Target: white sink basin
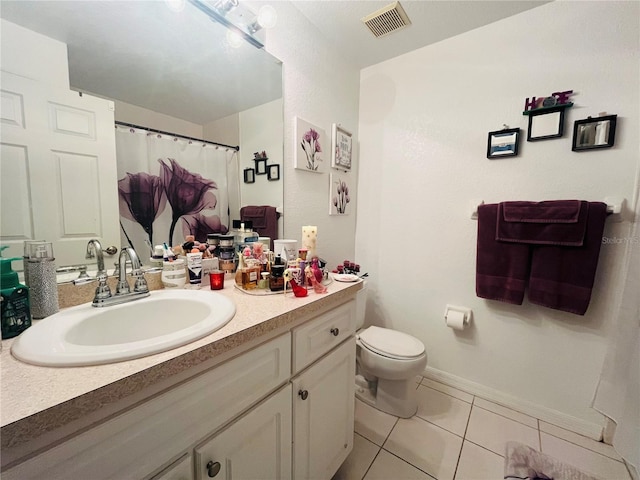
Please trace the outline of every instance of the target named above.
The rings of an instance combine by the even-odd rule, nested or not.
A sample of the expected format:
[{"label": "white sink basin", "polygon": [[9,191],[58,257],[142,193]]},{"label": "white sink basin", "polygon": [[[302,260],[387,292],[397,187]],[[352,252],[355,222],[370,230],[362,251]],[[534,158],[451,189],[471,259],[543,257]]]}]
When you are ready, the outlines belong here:
[{"label": "white sink basin", "polygon": [[18,337],[11,347],[12,354],[19,360],[36,365],[53,366],[82,366],[109,363],[142,357],[181,346],[203,337],[221,328],[235,316],[235,306],[231,300],[219,293],[206,290],[156,290],[148,297],[123,304],[100,308],[92,307],[90,303],[67,309],[37,322]]}]

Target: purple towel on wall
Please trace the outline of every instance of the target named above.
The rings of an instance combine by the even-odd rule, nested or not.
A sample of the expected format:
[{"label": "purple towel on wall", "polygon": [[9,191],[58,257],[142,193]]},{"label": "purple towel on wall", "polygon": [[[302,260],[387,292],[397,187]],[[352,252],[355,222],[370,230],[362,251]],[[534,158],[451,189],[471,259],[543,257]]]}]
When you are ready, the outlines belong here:
[{"label": "purple towel on wall", "polygon": [[585,201],[568,200],[568,201],[526,202],[503,202],[498,205],[498,219],[496,233],[496,240],[503,241],[543,245],[565,245],[578,246],[582,245],[587,223],[588,209],[589,204]]},{"label": "purple towel on wall", "polygon": [[588,206],[588,216],[583,245],[578,247],[558,246],[553,245],[534,247],[533,252],[528,297],[531,302],[540,305],[581,315],[585,314],[589,304],[594,282],[607,212],[606,204],[599,202],[590,202]]},{"label": "purple towel on wall", "polygon": [[[497,204],[483,205],[478,208],[478,232],[476,278],[476,292],[478,297],[521,305],[528,278],[529,290],[528,298],[532,303],[581,315],[585,313],[589,304],[597,266],[606,213],[606,204],[599,202],[580,202],[577,219],[570,201],[546,202],[540,209],[528,208],[537,205],[532,202],[509,202],[515,209],[508,209],[507,217],[511,220],[506,223],[503,209]],[[503,231],[499,230],[501,223],[508,224]],[[553,230],[548,227],[568,227]],[[552,209],[554,203],[561,208]],[[523,222],[512,221],[519,217]]]},{"label": "purple towel on wall", "polygon": [[278,226],[277,222],[278,218],[278,214],[275,207],[269,206],[245,206],[240,209],[240,216],[242,222],[251,221],[253,228],[260,236],[265,236],[270,237],[270,249],[273,250],[273,240],[278,239]]},{"label": "purple towel on wall", "polygon": [[529,264],[530,250],[528,244],[506,243],[496,241],[496,230],[498,210],[498,203],[478,206],[478,227],[477,250],[476,279],[476,292],[478,297],[506,302],[513,304],[522,304],[526,283],[529,273]]}]

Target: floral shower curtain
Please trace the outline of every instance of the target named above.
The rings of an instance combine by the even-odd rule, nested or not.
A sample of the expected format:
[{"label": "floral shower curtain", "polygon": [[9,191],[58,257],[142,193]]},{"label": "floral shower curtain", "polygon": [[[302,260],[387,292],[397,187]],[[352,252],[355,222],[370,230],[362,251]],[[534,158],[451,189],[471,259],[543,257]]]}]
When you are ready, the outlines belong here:
[{"label": "floral shower curtain", "polygon": [[116,147],[122,245],[132,244],[143,262],[147,258],[148,244],[157,245],[166,242],[169,246],[182,244],[186,235],[195,235],[197,241],[205,242],[208,233],[227,233],[229,225],[230,188],[234,193],[237,181],[232,178],[237,174],[235,166],[236,151],[210,143],[150,132],[144,129],[116,125]]}]

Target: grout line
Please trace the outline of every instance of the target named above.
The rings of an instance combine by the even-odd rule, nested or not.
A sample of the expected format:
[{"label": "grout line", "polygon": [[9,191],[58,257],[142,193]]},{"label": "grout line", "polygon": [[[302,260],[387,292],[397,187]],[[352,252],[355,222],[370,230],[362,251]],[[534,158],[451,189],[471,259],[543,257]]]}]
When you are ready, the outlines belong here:
[{"label": "grout line", "polygon": [[438,480],[438,479],[421,468],[413,464],[406,459],[401,457],[386,449],[384,449],[386,453],[390,454],[390,455],[394,456],[405,463],[422,472],[431,478],[435,479],[433,480]]},{"label": "grout line", "polygon": [[380,447],[382,448],[386,443],[392,432],[396,426],[399,421],[400,417],[396,417],[396,420],[394,424],[385,438],[381,443]]},{"label": "grout line", "polygon": [[[515,422],[532,429],[536,430],[536,428],[529,425],[520,421],[499,413],[493,411],[483,407],[474,403],[473,406],[488,412],[502,417]],[[539,419],[538,419],[534,417],[529,417],[535,420],[538,424],[539,426]],[[503,407],[507,409],[509,408],[507,407]],[[539,428],[537,428],[537,429],[539,433]],[[518,413],[522,413],[517,411],[516,411]],[[523,414],[521,415],[525,415],[527,414]],[[474,399],[475,401],[475,396]]]},{"label": "grout line", "polygon": [[[541,448],[542,453],[542,449],[541,434],[543,433],[568,443],[575,446],[603,456],[612,460],[622,463],[625,463],[617,458],[615,458],[610,456],[604,453],[599,452],[593,449],[567,439],[552,433],[540,430],[539,432]],[[588,440],[598,443],[603,443],[603,445],[608,445],[601,442],[597,442],[587,437],[584,437]],[[609,445],[615,451],[618,456],[620,456],[613,446]],[[574,432],[567,431],[576,435],[581,435]],[[556,425],[555,426],[559,428],[563,428]]]},{"label": "grout line", "polygon": [[362,477],[361,480],[365,480],[364,479],[368,473],[372,466],[375,461],[380,453],[380,452],[382,449],[382,447],[378,447],[378,451],[367,468]]},{"label": "grout line", "polygon": [[503,458],[505,458],[505,456],[492,450],[487,447],[477,443],[467,439],[464,441],[466,441],[489,452],[493,454],[497,455]]},{"label": "grout line", "polygon": [[473,397],[472,401],[470,402],[466,400],[464,400],[456,396],[433,387],[429,385],[420,383],[419,386],[421,387],[425,387],[442,394],[447,395],[458,400],[469,404],[473,404],[473,399],[475,399],[475,395],[469,393],[451,386],[449,385],[443,384],[441,382],[437,382],[433,381],[436,383],[441,383],[441,384],[446,386],[454,390],[457,390],[468,395]]},{"label": "grout line", "polygon": [[475,394],[472,399],[472,403],[471,406],[463,434],[462,439],[463,440],[461,446],[460,450],[454,471],[454,474],[453,479],[455,480],[461,458],[462,452],[464,448],[464,445],[468,428],[470,421],[471,414],[473,407],[473,401],[475,401]]},{"label": "grout line", "polygon": [[539,447],[539,451],[542,452],[542,447],[541,434],[540,425],[540,421],[541,420],[537,419],[538,433]]}]

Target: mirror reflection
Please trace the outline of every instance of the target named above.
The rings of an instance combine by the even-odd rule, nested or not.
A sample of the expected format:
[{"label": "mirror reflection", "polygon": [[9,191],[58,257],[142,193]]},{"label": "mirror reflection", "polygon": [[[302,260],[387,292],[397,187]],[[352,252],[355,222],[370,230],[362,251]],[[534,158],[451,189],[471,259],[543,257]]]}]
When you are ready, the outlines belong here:
[{"label": "mirror reflection", "polygon": [[[246,185],[241,177],[244,168],[255,168],[254,152],[264,152],[269,170],[282,163],[282,65],[275,57],[247,43],[233,46],[227,41],[227,30],[187,3],[182,11],[174,12],[161,2],[98,1],[2,1],[2,243],[12,245],[6,256],[22,256],[24,240],[41,239],[53,240],[57,266],[85,263],[86,241],[98,237],[104,247],[134,244],[142,259],[149,257],[146,243],[181,243],[186,232],[226,231],[244,206],[282,206],[282,181],[268,181],[267,175],[258,175],[254,183]],[[192,185],[190,195],[178,194],[181,185]],[[163,182],[163,195],[158,190],[158,181]],[[31,111],[39,102],[42,112]]]}]

